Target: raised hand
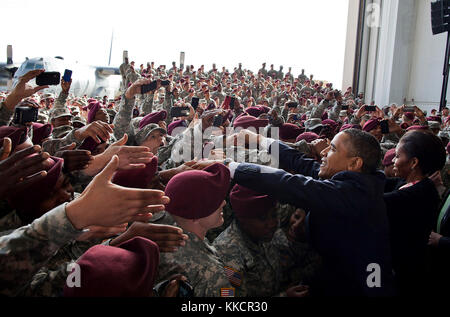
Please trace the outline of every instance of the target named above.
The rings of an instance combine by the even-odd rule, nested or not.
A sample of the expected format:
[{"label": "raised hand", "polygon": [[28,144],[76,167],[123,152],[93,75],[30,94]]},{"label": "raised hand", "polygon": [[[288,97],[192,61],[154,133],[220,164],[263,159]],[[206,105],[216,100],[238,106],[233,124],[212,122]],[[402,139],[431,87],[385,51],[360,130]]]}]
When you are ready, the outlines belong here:
[{"label": "raised hand", "polygon": [[162,191],[149,189],[136,189],[119,186],[111,182],[114,172],[118,169],[119,163],[119,158],[115,155],[103,170],[93,179],[80,196],[66,205],[66,215],[76,229],[82,229],[91,226],[115,227],[125,223],[136,221],[146,222],[152,217],[152,213],[164,210],[164,205],[169,203],[170,199]]},{"label": "raised hand", "polygon": [[114,246],[137,236],[143,237],[154,241],[158,246],[161,252],[175,252],[180,247],[184,246],[188,236],[184,234],[181,228],[169,225],[157,224],[138,222],[134,222],[128,229],[127,231],[111,241],[110,245]]},{"label": "raised hand", "polygon": [[20,101],[24,98],[31,96],[38,91],[50,87],[46,85],[42,86],[32,87],[28,82],[46,70],[41,69],[37,69],[39,70],[34,70],[30,71],[21,77],[19,79],[18,83],[8,96],[4,102],[5,106],[10,110],[13,110]]},{"label": "raised hand", "polygon": [[[12,193],[23,190],[48,174],[45,170],[48,166],[47,159],[51,156],[46,152],[41,152],[41,146],[36,145],[17,152],[0,162],[0,199],[6,198]],[[2,157],[6,155],[7,151],[2,150]],[[5,148],[5,141],[3,148]],[[6,141],[6,147],[8,142]]]}]

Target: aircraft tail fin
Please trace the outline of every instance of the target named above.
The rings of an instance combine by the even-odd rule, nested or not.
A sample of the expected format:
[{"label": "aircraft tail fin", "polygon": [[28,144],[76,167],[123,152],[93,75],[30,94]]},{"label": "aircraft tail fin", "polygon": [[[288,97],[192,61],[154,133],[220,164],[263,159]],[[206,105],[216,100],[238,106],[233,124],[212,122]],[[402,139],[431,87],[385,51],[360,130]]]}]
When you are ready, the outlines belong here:
[{"label": "aircraft tail fin", "polygon": [[7,45],[7,62],[6,64],[8,65],[13,64],[13,58],[12,45]]}]

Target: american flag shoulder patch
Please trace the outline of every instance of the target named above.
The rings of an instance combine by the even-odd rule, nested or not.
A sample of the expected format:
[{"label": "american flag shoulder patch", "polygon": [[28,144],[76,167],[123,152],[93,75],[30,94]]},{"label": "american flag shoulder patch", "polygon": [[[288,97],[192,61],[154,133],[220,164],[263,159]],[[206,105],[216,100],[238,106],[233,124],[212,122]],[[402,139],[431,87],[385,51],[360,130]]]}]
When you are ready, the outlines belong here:
[{"label": "american flag shoulder patch", "polygon": [[233,288],[221,288],[220,291],[220,296],[223,297],[235,297],[235,289]]},{"label": "american flag shoulder patch", "polygon": [[225,273],[231,284],[236,287],[240,287],[241,283],[242,283],[242,274],[233,268],[228,266],[224,266]]}]

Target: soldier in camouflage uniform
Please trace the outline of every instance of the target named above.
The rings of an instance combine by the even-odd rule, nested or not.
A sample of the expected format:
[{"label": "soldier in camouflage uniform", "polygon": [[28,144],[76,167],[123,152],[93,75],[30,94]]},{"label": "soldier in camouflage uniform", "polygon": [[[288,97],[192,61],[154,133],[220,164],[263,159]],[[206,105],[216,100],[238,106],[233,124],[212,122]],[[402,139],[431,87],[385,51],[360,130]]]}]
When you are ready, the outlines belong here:
[{"label": "soldier in camouflage uniform", "polygon": [[282,273],[282,289],[286,289],[300,283],[304,285],[309,285],[314,280],[321,265],[321,258],[310,246],[307,242],[305,230],[305,211],[298,208],[290,208],[286,224],[276,231],[272,241],[280,255],[280,262]]},{"label": "soldier in camouflage uniform", "polygon": [[20,290],[31,278],[41,266],[45,264],[55,251],[65,244],[75,239],[81,235],[82,231],[75,228],[66,215],[65,203],[55,208],[41,217],[35,220],[32,224],[20,228],[16,230],[11,234],[0,237],[0,265],[2,269],[0,273],[0,279],[2,286],[0,293],[9,296],[15,296]]},{"label": "soldier in camouflage uniform", "polygon": [[297,75],[299,76],[297,77],[300,83],[301,84],[302,84],[309,78],[305,75],[305,71],[303,68],[301,71],[301,74]]},{"label": "soldier in camouflage uniform", "polygon": [[[166,186],[165,193],[170,197],[171,202],[166,209],[172,216],[178,225],[185,231],[189,238],[184,247],[171,254],[161,254],[157,281],[168,279],[173,274],[181,274],[187,277],[190,283],[194,288],[194,296],[209,297],[216,297],[221,296],[221,291],[232,289],[224,270],[224,264],[218,256],[215,248],[211,246],[205,236],[207,230],[219,226],[224,222],[221,213],[224,203],[224,199],[228,191],[230,179],[229,172],[226,167],[221,164],[215,164],[203,170],[181,173],[173,177]],[[189,201],[184,197],[186,188],[191,188],[192,186],[197,187],[191,193]],[[207,201],[203,200],[204,195],[209,197]]]},{"label": "soldier in camouflage uniform", "polygon": [[270,70],[268,72],[268,76],[269,76],[273,79],[277,78],[278,72],[274,69],[274,65],[272,63],[270,66]]},{"label": "soldier in camouflage uniform", "polygon": [[261,195],[239,185],[235,185],[230,194],[230,200],[236,217],[228,228],[217,237],[213,244],[216,248],[225,264],[230,281],[237,289],[237,295],[241,297],[254,296],[273,296],[279,292],[281,277],[280,258],[277,250],[271,241],[279,223],[275,206],[275,202],[266,195]]}]

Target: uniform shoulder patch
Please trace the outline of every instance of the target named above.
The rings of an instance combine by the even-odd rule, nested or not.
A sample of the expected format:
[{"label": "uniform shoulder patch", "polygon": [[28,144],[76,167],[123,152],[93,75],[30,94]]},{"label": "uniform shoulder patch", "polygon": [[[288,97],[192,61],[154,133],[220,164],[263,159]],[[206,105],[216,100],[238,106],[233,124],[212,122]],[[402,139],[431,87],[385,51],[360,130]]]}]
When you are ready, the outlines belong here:
[{"label": "uniform shoulder patch", "polygon": [[220,296],[223,297],[235,297],[235,288],[221,288],[220,291]]},{"label": "uniform shoulder patch", "polygon": [[243,276],[242,273],[241,273],[233,268],[228,266],[224,266],[225,273],[231,284],[236,287],[240,287],[241,283],[242,285],[242,280]]}]

